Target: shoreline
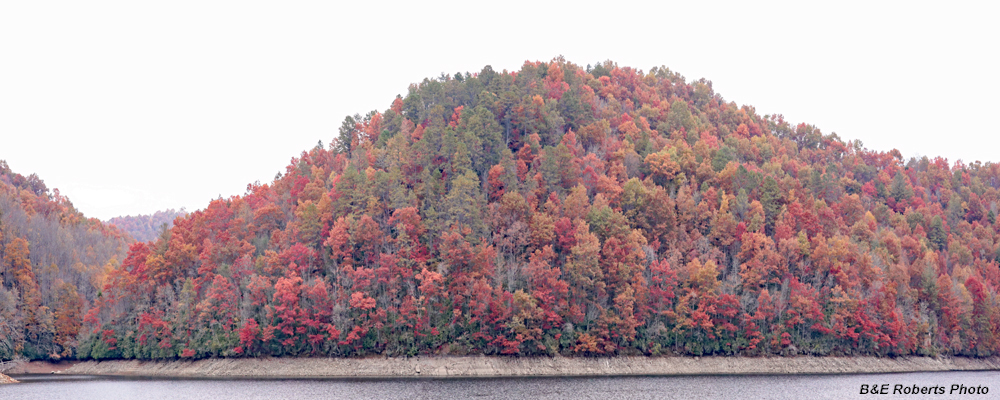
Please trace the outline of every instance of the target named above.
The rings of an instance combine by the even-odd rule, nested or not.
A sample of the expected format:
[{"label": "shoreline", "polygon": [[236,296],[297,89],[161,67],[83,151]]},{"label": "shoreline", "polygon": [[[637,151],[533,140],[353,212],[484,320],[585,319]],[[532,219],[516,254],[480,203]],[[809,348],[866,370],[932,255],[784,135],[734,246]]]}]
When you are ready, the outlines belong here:
[{"label": "shoreline", "polygon": [[[426,356],[407,358],[246,358],[159,361],[117,360],[60,363],[63,368],[51,369],[48,373],[74,375],[100,375],[125,377],[282,379],[447,378],[651,376],[853,374],[953,371],[1000,370],[1000,357],[979,359],[959,357],[901,357],[897,358],[853,357],[663,357],[626,356],[610,358],[533,357],[529,358],[470,356]],[[17,374],[21,371],[4,371]],[[25,373],[32,369],[26,366]]]},{"label": "shoreline", "polygon": [[2,373],[0,373],[0,384],[5,384],[18,383],[20,382]]}]

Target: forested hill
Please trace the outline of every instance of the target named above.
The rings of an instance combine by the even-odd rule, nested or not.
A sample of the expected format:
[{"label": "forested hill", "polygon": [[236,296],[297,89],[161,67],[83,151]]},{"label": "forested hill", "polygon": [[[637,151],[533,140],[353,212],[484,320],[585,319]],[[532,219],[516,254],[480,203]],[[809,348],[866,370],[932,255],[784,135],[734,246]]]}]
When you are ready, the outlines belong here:
[{"label": "forested hill", "polygon": [[12,171],[5,161],[0,160],[0,360],[8,360],[19,356],[57,359],[74,356],[83,314],[100,295],[106,273],[114,269],[125,256],[128,244],[133,241],[126,233],[83,215],[57,190],[50,190],[37,175],[24,176]]},{"label": "forested hill", "polygon": [[997,164],[952,162],[939,158],[903,159],[898,151],[870,150],[806,124],[792,125],[779,116],[762,116],[715,93],[709,80],[690,81],[664,67],[643,71],[607,63],[583,67],[559,60],[527,63],[517,72],[483,71],[423,80],[384,110],[347,118],[330,147],[321,144],[292,159],[284,174],[270,183],[249,185],[245,195],[212,201],[206,208],[189,214],[154,242],[132,244],[126,259],[108,277],[103,296],[86,315],[78,358],[185,358],[254,356],[466,354],[563,355],[663,354],[992,355],[1000,351],[1000,324],[997,205],[1000,170]]},{"label": "forested hill", "polygon": [[187,214],[186,210],[182,208],[181,210],[170,209],[158,211],[151,215],[121,216],[112,218],[106,222],[115,226],[131,235],[135,240],[144,242],[156,239],[164,228],[169,229],[173,224],[174,219],[179,216],[183,216]]}]

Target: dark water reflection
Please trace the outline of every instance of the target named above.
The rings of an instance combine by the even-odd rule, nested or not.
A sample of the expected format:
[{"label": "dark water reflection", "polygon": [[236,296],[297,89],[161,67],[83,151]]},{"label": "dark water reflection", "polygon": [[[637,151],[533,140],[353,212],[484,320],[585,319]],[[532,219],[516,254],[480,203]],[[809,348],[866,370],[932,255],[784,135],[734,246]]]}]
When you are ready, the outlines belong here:
[{"label": "dark water reflection", "polygon": [[[888,399],[943,398],[1000,399],[1000,371],[851,375],[636,377],[475,379],[313,380],[248,380],[130,379],[84,376],[41,375],[16,377],[22,384],[0,386],[0,399],[214,399],[232,400],[329,399],[624,399],[834,399],[867,398]],[[960,385],[990,387],[987,394],[863,395],[859,393],[862,384],[883,384],[911,386]]]}]

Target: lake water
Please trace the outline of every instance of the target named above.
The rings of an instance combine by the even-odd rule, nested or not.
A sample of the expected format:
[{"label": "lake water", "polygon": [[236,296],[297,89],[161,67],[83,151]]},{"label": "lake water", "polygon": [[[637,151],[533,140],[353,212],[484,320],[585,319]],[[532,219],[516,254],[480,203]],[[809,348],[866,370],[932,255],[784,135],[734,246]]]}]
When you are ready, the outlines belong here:
[{"label": "lake water", "polygon": [[[947,372],[847,375],[643,377],[553,378],[465,379],[298,380],[133,379],[81,376],[40,375],[32,376],[15,376],[22,384],[0,385],[0,399],[109,399],[210,399],[214,400],[349,399],[685,399],[849,399],[853,398],[902,399],[962,398],[967,399],[1000,399],[1000,371],[979,372]],[[891,394],[896,384],[909,388],[943,386],[946,394]],[[987,394],[948,394],[952,385],[989,387]],[[888,383],[889,395],[860,394],[862,384],[877,387]]]}]

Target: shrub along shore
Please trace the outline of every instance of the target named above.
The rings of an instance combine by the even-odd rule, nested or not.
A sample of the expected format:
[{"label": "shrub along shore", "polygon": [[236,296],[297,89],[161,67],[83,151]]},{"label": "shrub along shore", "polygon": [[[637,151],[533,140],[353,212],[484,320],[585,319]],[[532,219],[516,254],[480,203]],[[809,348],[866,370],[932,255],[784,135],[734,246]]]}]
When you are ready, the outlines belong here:
[{"label": "shrub along shore", "polygon": [[210,378],[453,378],[575,376],[669,376],[692,375],[812,374],[890,373],[930,371],[1000,370],[1000,358],[928,357],[879,358],[875,357],[769,357],[763,358],[741,357],[653,357],[633,356],[606,358],[530,357],[526,358],[471,356],[439,356],[403,358],[267,358],[207,359],[193,361],[148,361],[126,360],[88,361],[76,364],[60,373],[74,374],[161,377]]}]

